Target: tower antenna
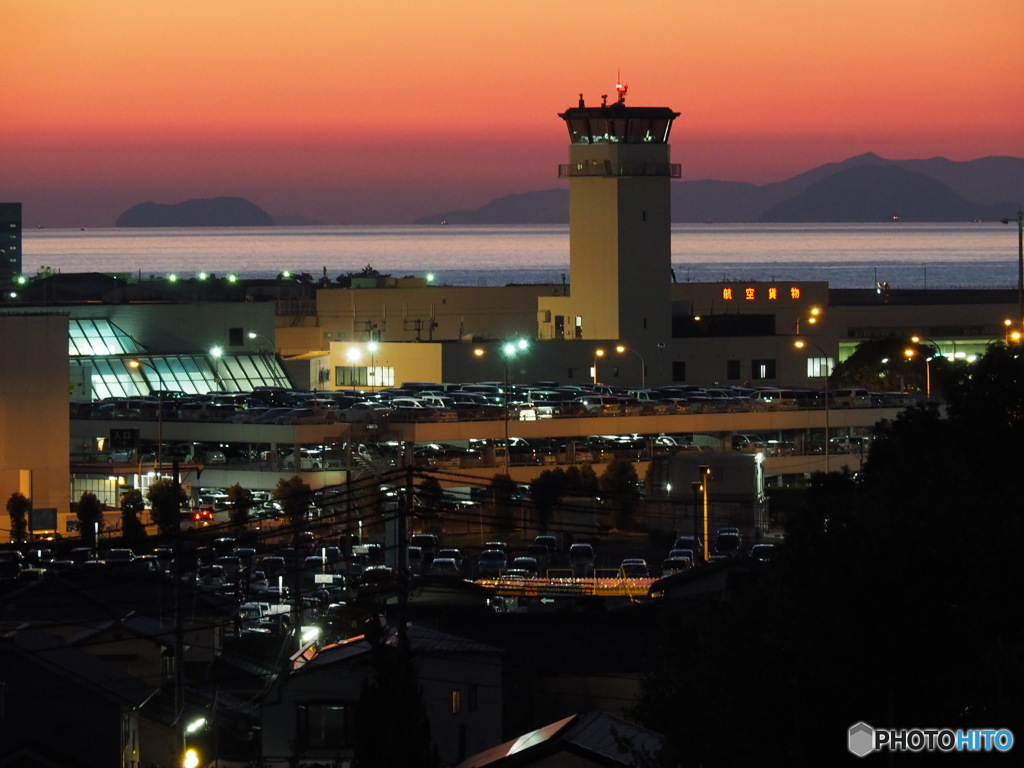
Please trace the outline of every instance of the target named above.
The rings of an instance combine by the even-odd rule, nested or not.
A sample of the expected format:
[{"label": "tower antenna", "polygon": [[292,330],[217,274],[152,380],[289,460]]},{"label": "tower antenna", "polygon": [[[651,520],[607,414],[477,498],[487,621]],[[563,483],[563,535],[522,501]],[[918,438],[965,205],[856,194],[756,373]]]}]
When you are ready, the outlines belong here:
[{"label": "tower antenna", "polygon": [[617,82],[615,86],[618,96],[617,103],[625,105],[625,99],[628,89],[628,85],[622,84],[620,71],[617,71]]}]

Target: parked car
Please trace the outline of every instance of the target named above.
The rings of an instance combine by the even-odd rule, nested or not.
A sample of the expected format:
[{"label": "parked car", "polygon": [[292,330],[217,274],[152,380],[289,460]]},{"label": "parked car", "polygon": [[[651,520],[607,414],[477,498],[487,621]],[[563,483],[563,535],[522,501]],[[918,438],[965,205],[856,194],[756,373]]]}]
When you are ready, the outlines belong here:
[{"label": "parked car", "polygon": [[435,558],[445,558],[452,559],[456,564],[461,574],[465,565],[465,557],[461,550],[456,548],[440,548],[436,553]]},{"label": "parked car", "polygon": [[751,559],[763,562],[770,562],[775,556],[776,545],[769,543],[759,543],[752,546],[748,554]]},{"label": "parked car", "polygon": [[854,388],[852,389],[841,389],[830,392],[829,398],[831,407],[868,407],[873,404],[871,394],[868,390]]},{"label": "parked car", "polygon": [[539,574],[539,568],[537,560],[533,557],[529,556],[518,556],[513,559],[510,568],[516,570],[521,570],[527,573],[529,578],[536,578]]},{"label": "parked car", "polygon": [[462,568],[454,558],[446,557],[434,557],[426,572],[431,575],[462,577]]},{"label": "parked car", "polygon": [[667,554],[667,559],[672,559],[685,558],[691,561],[691,563],[696,562],[697,555],[692,549],[674,548]]},{"label": "parked car", "polygon": [[433,534],[419,533],[421,534],[413,534],[410,538],[410,546],[417,547],[421,550],[423,563],[428,566],[440,549],[438,537]]},{"label": "parked car", "polygon": [[642,558],[624,558],[620,565],[620,573],[623,578],[649,578],[650,574],[646,560]]},{"label": "parked car", "polygon": [[673,545],[673,550],[679,549],[682,550],[690,550],[695,562],[704,558],[704,548],[702,540],[699,536],[691,535],[684,535],[677,538]]},{"label": "parked car", "polygon": [[690,569],[693,565],[693,560],[688,557],[679,556],[677,557],[670,557],[665,559],[662,564],[662,576],[665,577]]},{"label": "parked car", "polygon": [[477,578],[494,578],[499,576],[507,567],[507,558],[504,551],[496,549],[486,549],[478,557],[476,563],[476,572]]},{"label": "parked car", "polygon": [[742,546],[742,538],[738,529],[733,527],[728,527],[717,530],[715,538],[715,555],[731,557],[739,554]]},{"label": "parked car", "polygon": [[575,543],[570,546],[569,553],[569,562],[575,577],[586,577],[594,575],[595,556],[593,546],[588,543]]}]

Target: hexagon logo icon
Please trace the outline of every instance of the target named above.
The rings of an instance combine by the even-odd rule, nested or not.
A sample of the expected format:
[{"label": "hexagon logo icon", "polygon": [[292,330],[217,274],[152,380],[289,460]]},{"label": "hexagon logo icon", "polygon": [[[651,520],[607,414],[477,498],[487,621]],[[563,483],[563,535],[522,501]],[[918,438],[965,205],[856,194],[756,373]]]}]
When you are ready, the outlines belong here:
[{"label": "hexagon logo icon", "polygon": [[858,722],[849,728],[848,735],[848,748],[851,753],[859,757],[863,757],[874,751],[874,728],[863,722]]}]

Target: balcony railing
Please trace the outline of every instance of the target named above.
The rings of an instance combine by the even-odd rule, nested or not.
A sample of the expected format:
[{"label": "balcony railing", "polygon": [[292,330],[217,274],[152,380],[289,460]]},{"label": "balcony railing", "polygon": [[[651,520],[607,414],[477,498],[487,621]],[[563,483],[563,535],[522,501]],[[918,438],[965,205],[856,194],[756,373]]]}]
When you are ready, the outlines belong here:
[{"label": "balcony railing", "polygon": [[588,177],[658,177],[681,178],[681,165],[672,163],[613,163],[608,160],[601,163],[596,162],[584,163],[560,164],[558,171],[559,178]]}]

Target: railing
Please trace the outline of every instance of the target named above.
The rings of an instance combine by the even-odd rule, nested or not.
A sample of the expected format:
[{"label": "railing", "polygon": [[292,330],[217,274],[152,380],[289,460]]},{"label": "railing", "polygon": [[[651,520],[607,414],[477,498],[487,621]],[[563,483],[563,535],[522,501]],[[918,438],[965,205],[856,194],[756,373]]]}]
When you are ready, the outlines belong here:
[{"label": "railing", "polygon": [[656,579],[652,578],[625,578],[619,576],[611,577],[514,578],[480,579],[477,583],[494,589],[497,594],[503,597],[536,598],[551,597],[598,596],[634,598],[647,594],[650,586]]},{"label": "railing", "polygon": [[601,163],[592,162],[586,163],[560,164],[558,168],[558,178],[591,177],[658,177],[681,178],[681,165],[670,163],[613,163],[609,161]]}]

